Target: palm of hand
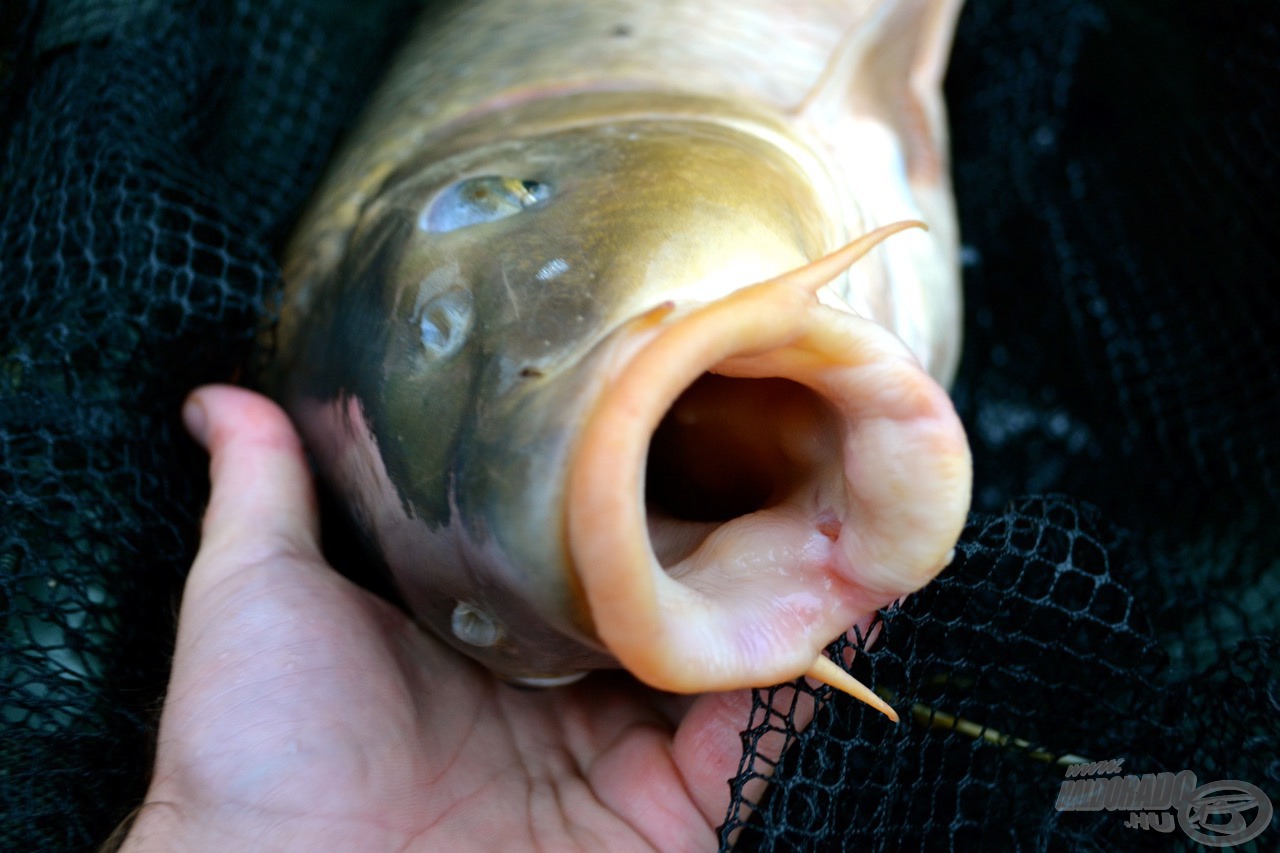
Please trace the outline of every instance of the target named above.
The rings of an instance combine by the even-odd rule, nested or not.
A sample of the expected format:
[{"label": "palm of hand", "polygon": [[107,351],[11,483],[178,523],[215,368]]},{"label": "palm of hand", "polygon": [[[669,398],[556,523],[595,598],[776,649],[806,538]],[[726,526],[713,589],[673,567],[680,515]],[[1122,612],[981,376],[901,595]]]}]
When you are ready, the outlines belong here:
[{"label": "palm of hand", "polygon": [[659,694],[619,674],[595,675],[570,688],[530,692],[502,684],[419,629],[395,608],[344,580],[324,564],[317,547],[314,499],[296,438],[278,409],[260,397],[230,388],[202,391],[206,423],[192,428],[210,449],[213,490],[200,552],[184,594],[174,666],[162,721],[152,788],[129,842],[133,847],[222,846],[234,839],[257,848],[340,849],[491,847],[704,849],[713,846],[741,749],[737,732],[751,704],[748,691],[687,699]]}]

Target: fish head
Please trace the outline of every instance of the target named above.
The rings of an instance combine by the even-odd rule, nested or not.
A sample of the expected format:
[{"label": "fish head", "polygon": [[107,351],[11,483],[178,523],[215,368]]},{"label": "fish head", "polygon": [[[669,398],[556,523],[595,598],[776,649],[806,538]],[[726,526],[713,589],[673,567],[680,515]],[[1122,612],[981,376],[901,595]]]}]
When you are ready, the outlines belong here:
[{"label": "fish head", "polygon": [[521,124],[518,109],[488,118],[423,149],[395,170],[362,212],[338,265],[310,287],[304,317],[285,315],[287,347],[270,376],[316,458],[321,474],[348,504],[419,621],[502,677],[541,685],[617,664],[655,687],[684,693],[767,685],[798,676],[848,626],[926,583],[947,561],[967,512],[970,482],[968,446],[949,399],[900,341],[879,325],[821,301],[818,292],[884,233],[835,255],[829,203],[800,164],[768,139],[729,124],[646,110],[604,121],[566,115]]}]

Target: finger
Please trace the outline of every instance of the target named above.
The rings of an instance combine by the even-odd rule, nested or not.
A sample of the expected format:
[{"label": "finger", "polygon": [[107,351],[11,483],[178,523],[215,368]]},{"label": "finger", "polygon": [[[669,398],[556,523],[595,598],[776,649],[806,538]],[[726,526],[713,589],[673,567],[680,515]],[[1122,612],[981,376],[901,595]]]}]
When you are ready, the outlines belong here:
[{"label": "finger", "polygon": [[[742,768],[756,775],[747,781],[741,794],[750,803],[760,802],[775,764],[789,743],[788,728],[795,734],[801,731],[812,721],[817,702],[811,693],[786,684],[757,691],[749,689],[701,695],[687,713],[673,741],[673,755],[700,810],[711,825],[718,826],[725,818],[732,793],[726,781],[739,777]],[[740,767],[744,754],[744,737],[751,740],[747,747],[756,757],[750,768]],[[766,704],[762,707],[753,706],[753,693],[757,693]]]},{"label": "finger", "polygon": [[249,565],[259,565],[278,557],[320,558],[318,542],[319,520],[313,485],[299,439],[287,417],[276,404],[257,393],[229,386],[206,386],[190,394],[182,414],[190,432],[210,453],[211,495],[204,519],[201,548],[188,585],[215,583],[221,575]]}]

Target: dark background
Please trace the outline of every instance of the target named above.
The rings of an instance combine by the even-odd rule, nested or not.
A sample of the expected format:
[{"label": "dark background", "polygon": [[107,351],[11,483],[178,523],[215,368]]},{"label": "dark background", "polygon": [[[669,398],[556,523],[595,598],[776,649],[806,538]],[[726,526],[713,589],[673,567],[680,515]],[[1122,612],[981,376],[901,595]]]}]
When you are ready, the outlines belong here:
[{"label": "dark background", "polygon": [[[884,636],[855,666],[914,720],[895,727],[837,697],[794,744],[742,841],[743,848],[1165,848],[1183,838],[1123,829],[1124,813],[1061,813],[1052,808],[1064,771],[1016,745],[996,745],[945,727],[958,716],[1059,754],[1124,760],[1128,773],[1194,770],[1202,783],[1230,777],[1257,784],[1280,804],[1279,532],[1273,521],[1280,496],[1280,381],[1277,195],[1280,6],[1272,2],[1171,3],[1166,0],[970,0],[962,17],[948,82],[955,180],[965,247],[967,338],[955,399],[969,429],[975,457],[975,509],[954,566],[936,583],[885,616]],[[0,283],[4,322],[0,352],[0,848],[83,849],[97,845],[142,797],[170,651],[178,591],[194,551],[205,464],[176,421],[180,400],[195,383],[236,376],[280,287],[273,255],[414,4],[398,2],[19,0],[0,8]],[[746,742],[788,721],[765,714],[763,702],[744,724]],[[759,768],[749,749],[734,791]],[[737,799],[728,828],[747,814]]]}]

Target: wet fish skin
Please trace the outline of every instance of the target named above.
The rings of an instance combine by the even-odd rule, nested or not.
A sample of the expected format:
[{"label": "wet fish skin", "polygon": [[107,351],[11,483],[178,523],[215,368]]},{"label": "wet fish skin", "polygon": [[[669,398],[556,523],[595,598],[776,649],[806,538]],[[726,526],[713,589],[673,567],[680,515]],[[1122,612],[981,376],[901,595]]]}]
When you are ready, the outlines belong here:
[{"label": "wet fish skin", "polygon": [[[420,622],[507,678],[544,683],[621,661],[640,677],[666,689],[696,690],[769,683],[796,675],[837,630],[933,576],[958,533],[968,502],[968,451],[946,396],[893,337],[849,316],[850,308],[898,333],[939,380],[949,381],[958,347],[959,286],[937,78],[958,3],[825,3],[798,14],[792,4],[762,3],[728,15],[706,49],[687,43],[688,6],[669,3],[493,3],[462,5],[452,22],[424,22],[328,178],[286,252],[286,302],[263,383],[290,409],[323,474],[376,545]],[[785,495],[788,537],[831,552],[804,562],[802,591],[766,594],[807,600],[772,607],[782,642],[765,646],[745,673],[741,649],[700,658],[655,634],[653,662],[641,636],[617,640],[601,622],[593,565],[613,558],[582,560],[594,527],[618,525],[636,545],[644,523],[644,442],[636,439],[615,457],[629,487],[612,508],[583,506],[575,494],[605,494],[574,479],[601,402],[646,352],[745,288],[804,266],[866,230],[904,214],[929,217],[930,235],[898,236],[818,295],[792,282],[766,292],[798,339],[817,341],[838,328],[867,341],[871,370],[902,379],[916,401],[908,436],[935,465],[938,518],[909,506],[900,512],[932,544],[858,593],[822,600],[821,589],[849,582],[847,508],[807,505],[818,498]],[[904,80],[919,72],[933,87],[903,84],[883,105],[883,80],[861,90],[842,78],[877,56]],[[907,21],[931,23],[906,52],[862,46],[859,32],[898,37]],[[680,366],[697,374],[751,361],[753,344],[734,338],[722,361]],[[793,59],[761,73],[740,73],[744,60],[767,44]],[[801,484],[830,504],[851,487],[825,472]],[[778,520],[761,511],[710,530],[707,543],[736,525],[748,534]],[[650,521],[649,555],[634,554],[636,579],[661,568],[651,554],[662,523]],[[889,164],[865,187],[846,182],[874,169],[842,149],[860,142],[865,159]],[[823,470],[850,466],[836,430]],[[662,408],[639,413],[655,423],[668,405],[687,412],[675,388]],[[804,418],[803,430],[825,436],[827,413]],[[807,433],[763,439],[783,446],[817,441]],[[906,119],[897,114],[903,97],[916,102]],[[791,570],[766,558],[768,575]],[[895,147],[902,125],[916,129]],[[663,633],[660,619],[641,629]]]},{"label": "wet fish skin", "polygon": [[[945,113],[940,86],[962,0],[827,0],[820,2],[755,1],[710,8],[684,0],[482,0],[436,4],[439,14],[422,16],[300,222],[284,258],[289,305],[295,317],[304,317],[315,287],[340,263],[361,214],[391,173],[428,148],[444,153],[491,140],[496,125],[526,136],[557,117],[560,95],[650,93],[695,96],[682,110],[730,124],[748,116],[810,171],[811,189],[822,195],[833,247],[889,222],[916,218],[928,223],[930,235],[905,235],[834,286],[846,304],[899,334],[935,378],[948,386],[958,361],[960,334],[958,235],[948,169]],[[545,119],[509,108],[535,102],[545,104]],[[284,350],[295,325],[286,319],[275,332]],[[468,133],[469,120],[487,116],[495,121]]]}]

